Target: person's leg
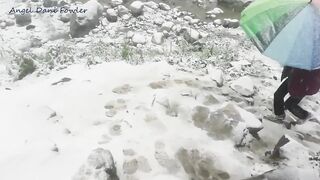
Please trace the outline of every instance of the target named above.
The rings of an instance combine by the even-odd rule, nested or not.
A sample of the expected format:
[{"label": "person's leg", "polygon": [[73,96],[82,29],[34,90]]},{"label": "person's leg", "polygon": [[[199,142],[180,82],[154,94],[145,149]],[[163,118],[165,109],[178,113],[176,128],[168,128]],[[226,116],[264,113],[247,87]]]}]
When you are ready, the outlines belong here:
[{"label": "person's leg", "polygon": [[282,116],[286,113],[284,113],[285,107],[284,98],[288,93],[288,79],[282,82],[282,83],[279,87],[274,94],[274,114],[278,116]]},{"label": "person's leg", "polygon": [[288,109],[292,114],[301,119],[305,119],[309,116],[309,112],[305,110],[298,105],[303,98],[304,97],[293,97],[291,96],[286,100],[285,105],[286,109]]}]

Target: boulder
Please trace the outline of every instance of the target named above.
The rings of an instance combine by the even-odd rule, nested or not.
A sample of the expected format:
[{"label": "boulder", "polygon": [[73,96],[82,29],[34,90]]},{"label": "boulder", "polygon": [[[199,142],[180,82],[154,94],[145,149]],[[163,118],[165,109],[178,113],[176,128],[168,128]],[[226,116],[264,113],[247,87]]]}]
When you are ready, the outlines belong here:
[{"label": "boulder", "polygon": [[255,92],[254,88],[254,84],[252,80],[249,76],[244,76],[232,82],[230,86],[231,88],[232,89],[242,95],[242,96],[249,97],[253,96]]},{"label": "boulder", "polygon": [[103,6],[95,0],[91,0],[89,1],[82,6],[87,9],[86,13],[73,14],[70,20],[70,35],[74,38],[78,37],[82,37],[87,34],[93,29],[97,26],[99,25],[99,18],[102,16]]},{"label": "boulder", "polygon": [[124,15],[129,13],[129,9],[127,8],[123,5],[119,5],[117,8],[118,12],[118,15],[121,17]]},{"label": "boulder", "polygon": [[224,82],[224,74],[222,70],[212,66],[213,65],[209,65],[207,71],[208,69],[208,74],[212,80],[216,82],[218,87],[222,87]]},{"label": "boulder", "polygon": [[96,149],[91,153],[87,159],[86,163],[83,164],[80,168],[76,174],[72,179],[75,180],[94,179],[115,180],[119,180],[119,177],[117,176],[117,172],[114,160],[112,155],[110,151],[102,148],[97,148],[99,149]]},{"label": "boulder", "polygon": [[155,32],[153,35],[152,39],[152,43],[159,45],[161,45],[164,41],[164,34],[161,32]]},{"label": "boulder", "polygon": [[111,0],[111,6],[114,7],[118,6],[123,4],[123,0]]},{"label": "boulder", "polygon": [[144,5],[153,9],[158,9],[159,8],[159,4],[156,3],[152,1],[147,2],[143,3],[146,4]]},{"label": "boulder", "polygon": [[144,3],[140,1],[136,1],[132,2],[129,6],[129,8],[133,16],[138,16],[143,14]]},{"label": "boulder", "polygon": [[238,28],[240,25],[239,20],[235,19],[224,19],[222,23],[222,26],[226,28]]},{"label": "boulder", "polygon": [[196,30],[192,28],[188,27],[183,27],[185,28],[182,28],[184,38],[187,42],[192,43],[196,42],[197,41],[201,38],[200,33]]},{"label": "boulder", "polygon": [[174,25],[174,23],[170,21],[168,22],[164,22],[162,25],[161,30],[164,31],[170,32],[172,28]]},{"label": "boulder", "polygon": [[118,12],[116,10],[112,9],[107,9],[106,14],[107,20],[110,22],[116,22],[118,18]]},{"label": "boulder", "polygon": [[161,10],[168,11],[171,9],[169,5],[164,3],[159,3],[159,7]]},{"label": "boulder", "polygon": [[30,13],[25,13],[27,14],[16,14],[14,15],[16,20],[16,24],[20,26],[24,26],[30,24],[32,22],[31,15]]},{"label": "boulder", "polygon": [[134,45],[141,44],[143,45],[146,44],[147,41],[145,36],[141,33],[135,33],[132,38],[132,41]]}]

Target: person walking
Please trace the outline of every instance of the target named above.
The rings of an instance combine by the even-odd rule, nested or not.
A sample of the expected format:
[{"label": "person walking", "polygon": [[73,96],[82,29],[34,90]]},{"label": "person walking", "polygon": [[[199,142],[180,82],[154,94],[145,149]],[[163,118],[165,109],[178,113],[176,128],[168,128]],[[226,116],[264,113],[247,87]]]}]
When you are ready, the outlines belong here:
[{"label": "person walking", "polygon": [[[299,104],[305,96],[310,95],[314,95],[319,91],[320,87],[320,69],[310,71],[296,68],[288,66],[284,66],[281,78],[282,83],[281,84],[274,94],[274,113],[279,121],[285,119],[285,110],[287,110],[295,116],[300,119],[306,119],[309,117],[310,113],[302,108]],[[285,100],[284,100],[287,94],[290,96]]]}]

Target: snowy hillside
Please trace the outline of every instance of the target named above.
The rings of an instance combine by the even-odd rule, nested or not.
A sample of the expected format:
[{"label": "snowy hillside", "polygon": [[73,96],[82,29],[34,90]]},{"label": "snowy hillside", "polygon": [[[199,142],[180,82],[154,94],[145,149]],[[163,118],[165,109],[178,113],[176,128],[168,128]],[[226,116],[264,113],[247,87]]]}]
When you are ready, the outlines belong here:
[{"label": "snowy hillside", "polygon": [[[273,94],[280,82],[281,67],[275,62],[260,55],[238,27],[238,21],[233,19],[214,19],[207,21],[198,19],[188,12],[174,8],[162,3],[138,2],[123,5],[122,1],[108,1],[104,6],[92,0],[88,3],[78,5],[90,9],[90,13],[76,17],[64,17],[60,14],[33,14],[29,17],[23,17],[23,26],[17,19],[22,17],[4,14],[0,19],[0,58],[0,180],[7,180],[190,180],[265,180],[320,180],[320,94],[305,98],[301,104],[315,116],[305,122],[295,122],[289,115],[286,120],[297,124],[289,127],[282,123],[273,122],[272,102]],[[44,2],[28,2],[21,5],[35,7]],[[210,14],[221,13],[221,9],[216,9]],[[0,3],[8,5],[5,9],[12,6],[2,0]],[[78,6],[68,1],[71,7]]]}]

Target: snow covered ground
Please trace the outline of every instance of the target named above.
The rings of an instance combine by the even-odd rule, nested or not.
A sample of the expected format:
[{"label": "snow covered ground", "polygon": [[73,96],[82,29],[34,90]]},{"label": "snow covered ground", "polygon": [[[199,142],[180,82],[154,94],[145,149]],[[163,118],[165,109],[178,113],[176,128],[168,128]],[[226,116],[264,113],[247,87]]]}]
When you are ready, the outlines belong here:
[{"label": "snow covered ground", "polygon": [[[27,30],[25,26],[7,25],[0,32],[3,42],[0,51],[0,179],[7,180],[61,180],[69,179],[80,180],[180,180],[239,179],[315,180],[320,179],[320,131],[319,112],[320,94],[305,98],[301,104],[316,117],[287,129],[284,125],[272,122],[272,103],[273,93],[279,84],[281,68],[277,63],[260,55],[245,37],[241,29],[226,29],[215,23],[206,23],[196,22],[184,17],[189,15],[172,8],[166,10],[155,8],[150,3],[143,8],[144,14],[134,18],[129,12],[118,17],[116,22],[108,22],[105,16],[100,17],[102,24],[90,31],[89,35],[77,38],[67,38],[50,34],[48,30],[53,27],[60,27],[61,31],[49,31],[53,33],[68,33],[70,25],[58,21],[59,15],[53,15],[50,20],[52,26],[48,28],[40,15],[33,15],[31,24],[37,26],[32,30]],[[29,73],[30,67],[36,67]],[[26,42],[22,49],[21,42]],[[31,42],[40,44],[33,46]]]}]

